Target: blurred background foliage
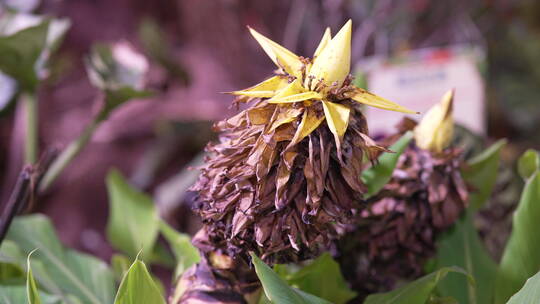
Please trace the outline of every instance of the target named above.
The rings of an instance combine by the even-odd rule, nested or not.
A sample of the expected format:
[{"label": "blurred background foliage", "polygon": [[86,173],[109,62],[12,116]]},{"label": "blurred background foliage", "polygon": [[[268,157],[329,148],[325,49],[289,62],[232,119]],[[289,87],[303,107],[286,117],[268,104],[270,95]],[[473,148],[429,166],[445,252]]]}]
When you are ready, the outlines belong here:
[{"label": "blurred background foliage", "polygon": [[[236,112],[230,107],[231,97],[219,93],[245,87],[266,77],[273,68],[271,62],[263,57],[245,27],[250,25],[299,54],[310,54],[326,26],[336,28],[349,18],[354,21],[353,62],[371,55],[390,55],[417,48],[469,43],[481,44],[487,51],[486,67],[482,69],[486,81],[488,142],[505,136],[509,141],[502,154],[503,162],[511,164],[526,147],[540,148],[540,56],[540,2],[533,0],[464,0],[446,1],[424,0],[403,1],[395,0],[298,0],[292,1],[206,0],[202,1],[172,0],[78,0],[0,0],[2,17],[15,12],[32,13],[69,20],[70,26],[59,49],[48,60],[46,76],[36,92],[39,105],[39,146],[43,149],[66,147],[94,122],[94,118],[112,103],[115,107],[129,98],[148,97],[147,91],[124,91],[100,87],[99,56],[112,56],[102,43],[124,43],[145,56],[147,72],[143,81],[128,73],[127,82],[143,82],[153,97],[124,104],[113,112],[97,129],[90,143],[47,191],[33,210],[50,215],[64,244],[109,260],[113,252],[105,237],[108,209],[104,180],[110,167],[118,167],[134,185],[153,195],[159,214],[182,231],[193,233],[199,228],[198,219],[191,215],[189,194],[184,194],[198,173],[183,168],[201,163],[200,151],[213,136],[211,122]],[[2,202],[6,200],[22,166],[24,152],[23,113],[15,101],[24,85],[0,73],[0,181]],[[481,211],[477,221],[488,248],[494,256],[500,255],[510,227],[509,216],[517,200],[522,182],[511,168],[503,166],[492,207]],[[472,150],[485,140],[461,130],[456,138]],[[119,72],[105,62],[101,68]],[[0,32],[6,33],[6,23],[0,23]],[[98,72],[87,75],[88,65]],[[137,58],[129,57],[128,63],[141,62]]]}]

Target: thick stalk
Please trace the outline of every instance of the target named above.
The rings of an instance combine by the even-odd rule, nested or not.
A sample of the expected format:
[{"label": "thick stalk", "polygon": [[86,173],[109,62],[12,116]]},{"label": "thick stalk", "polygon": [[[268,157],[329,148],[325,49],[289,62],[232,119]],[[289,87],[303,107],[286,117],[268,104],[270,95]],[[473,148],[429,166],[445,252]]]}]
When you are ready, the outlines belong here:
[{"label": "thick stalk", "polygon": [[37,160],[38,152],[38,106],[36,97],[34,93],[26,93],[22,95],[22,97],[24,103],[26,115],[26,123],[25,146],[25,162],[28,164],[35,164]]}]

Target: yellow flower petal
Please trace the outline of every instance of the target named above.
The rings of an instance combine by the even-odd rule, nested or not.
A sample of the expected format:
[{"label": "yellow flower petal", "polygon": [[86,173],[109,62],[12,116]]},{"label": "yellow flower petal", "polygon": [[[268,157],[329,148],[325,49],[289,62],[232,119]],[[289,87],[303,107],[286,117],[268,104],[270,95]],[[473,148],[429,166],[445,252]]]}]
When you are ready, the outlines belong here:
[{"label": "yellow flower petal", "polygon": [[451,142],[453,135],[454,124],[453,117],[453,102],[454,90],[450,90],[445,94],[440,102],[432,107],[425,115],[417,126],[414,131],[415,139],[417,146],[423,149],[438,153],[444,150]]},{"label": "yellow flower petal", "polygon": [[382,109],[411,114],[419,114],[419,113],[406,108],[398,104],[364,90],[359,88],[358,87],[356,91],[353,96],[348,97],[360,103],[375,107]]},{"label": "yellow flower petal", "polygon": [[334,135],[338,151],[340,150],[340,144],[343,137],[347,129],[349,120],[350,110],[348,107],[335,103],[327,101],[323,101],[323,106],[326,119],[329,128]]},{"label": "yellow flower petal", "polygon": [[323,116],[319,117],[316,112],[312,107],[308,107],[304,112],[302,119],[293,138],[289,144],[284,151],[287,151],[298,143],[316,129],[322,122],[326,118]]},{"label": "yellow flower petal", "polygon": [[276,93],[272,98],[267,101],[271,104],[273,100],[276,100],[281,99],[285,97],[302,93],[305,93],[307,90],[301,85],[300,80],[296,79],[295,80],[280,90],[276,92]]},{"label": "yellow flower petal", "polygon": [[309,75],[314,76],[316,81],[314,83],[322,79],[327,86],[331,86],[335,82],[341,84],[348,74],[350,70],[352,23],[350,19],[336,35],[333,39],[331,39],[323,49],[317,58],[315,58],[313,64],[310,69]]},{"label": "yellow flower petal", "polygon": [[312,91],[308,91],[310,92],[301,93],[284,97],[278,98],[273,98],[267,102],[271,103],[291,103],[303,101],[311,99],[321,99],[322,95],[319,93]]},{"label": "yellow flower petal", "polygon": [[282,46],[275,42],[262,35],[253,29],[248,27],[250,32],[260,45],[267,54],[278,67],[284,69],[284,71],[291,75],[301,78],[301,69],[303,64],[298,56]]},{"label": "yellow flower petal", "polygon": [[322,51],[327,45],[330,40],[331,42],[331,31],[329,27],[327,27],[321,40],[315,52],[314,53],[313,58],[316,58]]},{"label": "yellow flower petal", "polygon": [[288,83],[285,77],[275,76],[247,89],[231,92],[228,93],[235,95],[241,95],[256,98],[269,98],[275,95],[278,90],[286,86]]}]

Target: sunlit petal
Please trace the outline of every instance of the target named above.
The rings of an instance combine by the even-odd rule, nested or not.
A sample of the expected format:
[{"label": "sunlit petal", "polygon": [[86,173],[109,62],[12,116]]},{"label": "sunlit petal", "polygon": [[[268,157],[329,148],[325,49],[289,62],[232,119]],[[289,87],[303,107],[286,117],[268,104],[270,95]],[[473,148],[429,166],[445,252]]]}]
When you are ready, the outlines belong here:
[{"label": "sunlit petal", "polygon": [[313,58],[316,58],[322,51],[327,45],[330,40],[331,42],[331,31],[329,27],[327,27],[319,44],[315,52],[314,53]]},{"label": "sunlit petal", "polygon": [[314,76],[316,80],[323,80],[326,85],[331,86],[335,81],[339,84],[343,82],[350,70],[351,50],[352,21],[350,19],[337,34],[334,38],[330,40],[322,50],[318,57],[314,59],[313,65],[310,67],[309,75]]},{"label": "sunlit petal", "polygon": [[281,90],[277,91],[273,98],[269,99],[268,102],[272,104],[273,100],[278,100],[289,96],[307,92],[307,91],[301,84],[300,80],[296,79],[295,80],[286,86],[281,89]]},{"label": "sunlit petal", "polygon": [[382,109],[411,114],[417,114],[419,112],[413,111],[398,104],[393,102],[371,93],[365,90],[358,88],[350,98],[360,103],[375,107]]},{"label": "sunlit petal", "polygon": [[275,64],[289,74],[295,76],[300,79],[301,76],[301,69],[303,64],[298,56],[282,46],[266,37],[262,35],[250,27],[249,30],[252,35]]},{"label": "sunlit petal", "polygon": [[259,98],[269,98],[275,95],[277,91],[285,87],[288,83],[285,77],[278,76],[274,76],[256,85],[246,89],[232,92],[229,92],[229,94],[246,96],[250,97]]},{"label": "sunlit petal", "polygon": [[334,136],[338,150],[341,145],[341,141],[347,129],[349,121],[350,109],[343,105],[327,101],[323,101],[323,105],[324,111],[328,126],[330,130],[334,135]]},{"label": "sunlit petal", "polygon": [[435,152],[440,152],[446,148],[451,142],[453,135],[454,124],[453,117],[453,104],[454,90],[450,90],[445,94],[440,102],[432,107],[424,116],[414,131],[415,139],[417,146],[423,149]]},{"label": "sunlit petal", "polygon": [[323,97],[320,93],[312,91],[308,91],[310,92],[298,93],[300,94],[291,95],[279,98],[273,98],[267,102],[271,103],[291,103],[303,101],[311,99],[320,99]]}]

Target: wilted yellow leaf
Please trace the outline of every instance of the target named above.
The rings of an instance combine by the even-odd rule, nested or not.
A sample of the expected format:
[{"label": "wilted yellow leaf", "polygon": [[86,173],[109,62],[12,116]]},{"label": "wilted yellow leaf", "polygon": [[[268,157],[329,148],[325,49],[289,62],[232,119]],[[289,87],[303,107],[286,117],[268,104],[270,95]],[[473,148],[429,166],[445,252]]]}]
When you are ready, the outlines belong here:
[{"label": "wilted yellow leaf", "polygon": [[423,149],[438,153],[445,149],[451,142],[453,135],[454,122],[453,119],[453,102],[454,90],[450,90],[445,94],[440,102],[432,107],[426,114],[414,130],[415,139],[417,146]]},{"label": "wilted yellow leaf", "polygon": [[260,45],[267,54],[278,67],[283,68],[288,74],[301,78],[301,69],[303,64],[297,55],[275,42],[264,36],[259,33],[250,27],[249,30],[250,32]]},{"label": "wilted yellow leaf", "polygon": [[398,104],[364,90],[359,88],[357,88],[356,92],[350,98],[360,103],[375,107],[382,109],[411,114],[418,114],[418,112],[413,111],[406,108]]},{"label": "wilted yellow leaf", "polygon": [[350,19],[336,35],[333,39],[331,39],[314,60],[313,64],[310,69],[309,75],[314,76],[317,81],[322,79],[327,86],[331,86],[335,81],[340,85],[349,73],[350,69],[350,63],[352,26],[352,22]]},{"label": "wilted yellow leaf", "polygon": [[258,84],[243,90],[235,91],[229,93],[235,95],[241,95],[256,98],[269,98],[275,95],[277,90],[281,89],[287,85],[288,83],[285,77],[279,76],[274,76]]},{"label": "wilted yellow leaf", "polygon": [[326,119],[329,128],[334,135],[336,143],[338,150],[341,145],[341,141],[344,135],[348,125],[350,112],[350,109],[346,106],[331,102],[323,101],[323,106]]}]

